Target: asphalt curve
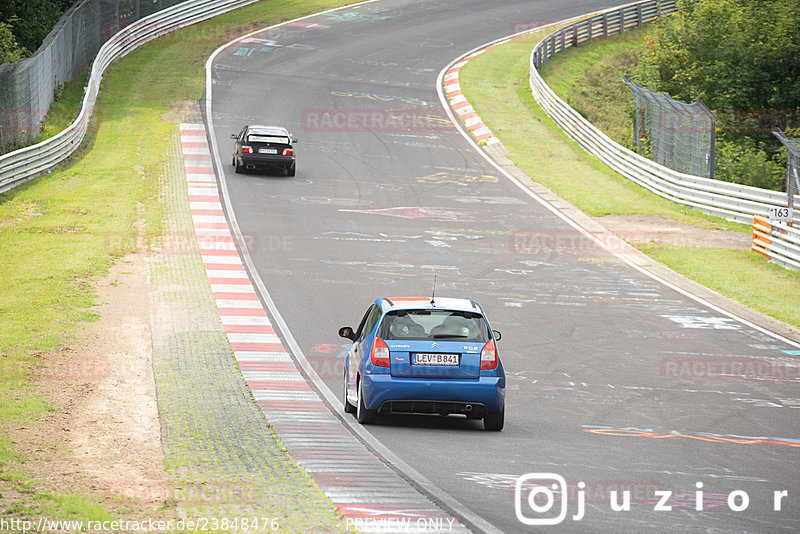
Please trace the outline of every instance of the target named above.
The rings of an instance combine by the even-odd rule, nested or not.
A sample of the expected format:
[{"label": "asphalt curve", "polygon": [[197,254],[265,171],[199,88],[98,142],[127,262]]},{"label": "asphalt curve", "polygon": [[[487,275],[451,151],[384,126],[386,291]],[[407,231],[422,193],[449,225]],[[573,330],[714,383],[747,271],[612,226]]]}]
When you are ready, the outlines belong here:
[{"label": "asphalt curve", "polygon": [[[476,298],[503,337],[498,346],[508,377],[506,427],[502,433],[485,432],[480,423],[457,418],[385,417],[367,430],[400,458],[483,519],[505,532],[526,532],[549,516],[554,530],[582,532],[775,532],[800,530],[800,486],[796,474],[800,440],[797,348],[712,310],[634,270],[608,251],[601,250],[522,192],[480,157],[445,119],[436,94],[436,74],[455,57],[483,43],[533,25],[540,25],[608,7],[603,1],[380,1],[313,17],[261,33],[224,49],[214,60],[211,121],[232,208],[257,271],[303,353],[333,392],[340,392],[345,343],[336,335],[339,326],[356,325],[375,296],[430,295],[435,275],[437,295]],[[229,136],[249,122],[285,125],[297,138],[297,176],[232,173]],[[520,486],[519,518],[515,510],[515,481],[529,473],[556,473],[566,481],[565,519],[537,499],[541,514],[527,502],[535,479]],[[609,491],[630,492],[631,510],[613,511]],[[776,511],[774,491],[787,493]],[[697,510],[697,491],[703,491],[702,510]]]}]

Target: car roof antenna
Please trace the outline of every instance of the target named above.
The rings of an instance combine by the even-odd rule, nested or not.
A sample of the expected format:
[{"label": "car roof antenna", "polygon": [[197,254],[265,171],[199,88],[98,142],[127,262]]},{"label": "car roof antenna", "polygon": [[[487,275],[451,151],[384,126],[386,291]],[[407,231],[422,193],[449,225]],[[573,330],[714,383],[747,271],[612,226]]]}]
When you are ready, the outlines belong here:
[{"label": "car roof antenna", "polygon": [[434,271],[434,277],[432,293],[431,301],[430,302],[432,306],[435,306],[435,290],[436,278],[436,274]]}]

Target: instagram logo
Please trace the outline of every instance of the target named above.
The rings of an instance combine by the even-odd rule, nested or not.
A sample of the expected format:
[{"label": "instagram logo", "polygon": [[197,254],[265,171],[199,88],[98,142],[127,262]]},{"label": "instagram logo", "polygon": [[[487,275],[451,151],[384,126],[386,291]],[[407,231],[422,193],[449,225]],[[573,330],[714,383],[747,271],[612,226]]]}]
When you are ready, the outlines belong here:
[{"label": "instagram logo", "polygon": [[[552,473],[528,473],[518,478],[514,488],[515,513],[518,521],[526,525],[556,525],[563,522],[567,514],[567,482],[562,476]],[[579,501],[579,510],[576,517],[580,519],[583,515],[583,504]],[[557,515],[553,512],[557,502],[559,507]]]}]

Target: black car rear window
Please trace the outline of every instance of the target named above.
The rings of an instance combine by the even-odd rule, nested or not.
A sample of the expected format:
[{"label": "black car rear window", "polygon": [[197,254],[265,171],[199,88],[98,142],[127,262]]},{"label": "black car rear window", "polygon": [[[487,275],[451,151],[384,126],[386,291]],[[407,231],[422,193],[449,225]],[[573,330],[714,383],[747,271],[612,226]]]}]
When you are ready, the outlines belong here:
[{"label": "black car rear window", "polygon": [[276,143],[283,144],[289,144],[289,139],[287,137],[252,134],[248,134],[248,142]]},{"label": "black car rear window", "polygon": [[426,310],[398,310],[387,313],[383,320],[379,334],[382,339],[391,340],[445,340],[479,342],[488,342],[488,327],[481,314],[468,312],[445,310]]}]

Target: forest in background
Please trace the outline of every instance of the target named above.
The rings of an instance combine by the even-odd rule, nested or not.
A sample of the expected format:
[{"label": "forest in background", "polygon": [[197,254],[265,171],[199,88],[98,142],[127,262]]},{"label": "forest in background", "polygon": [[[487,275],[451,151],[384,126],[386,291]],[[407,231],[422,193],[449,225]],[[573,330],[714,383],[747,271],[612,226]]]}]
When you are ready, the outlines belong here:
[{"label": "forest in background", "polygon": [[785,153],[771,131],[779,127],[791,137],[800,136],[800,0],[678,0],[678,12],[659,21],[655,35],[647,38],[637,81],[649,88],[687,102],[700,100],[714,112],[717,118],[716,178],[780,191],[785,185]]},{"label": "forest in background", "polygon": [[61,17],[73,4],[75,0],[3,0],[0,4],[0,64],[10,62],[18,61],[33,54],[39,47]]}]

